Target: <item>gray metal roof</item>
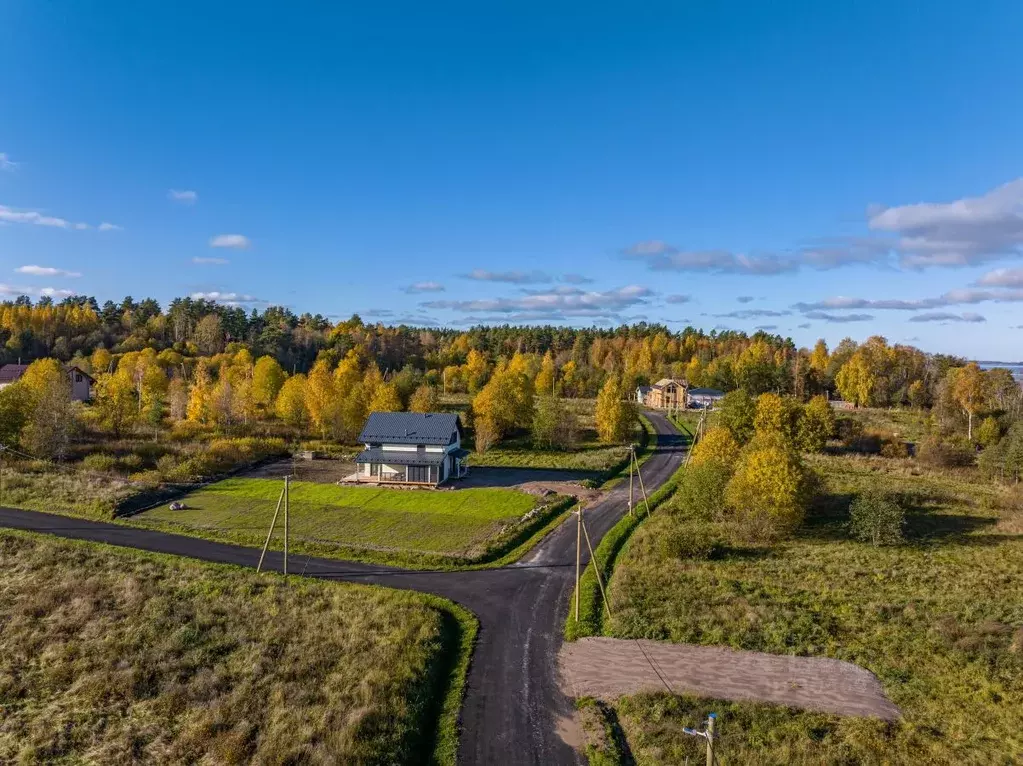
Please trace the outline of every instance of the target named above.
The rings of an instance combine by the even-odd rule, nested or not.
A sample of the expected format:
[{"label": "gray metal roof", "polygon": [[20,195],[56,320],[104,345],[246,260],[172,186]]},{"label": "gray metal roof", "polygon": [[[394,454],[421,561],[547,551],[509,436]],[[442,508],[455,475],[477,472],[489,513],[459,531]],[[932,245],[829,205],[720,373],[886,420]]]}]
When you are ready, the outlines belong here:
[{"label": "gray metal roof", "polygon": [[711,388],[692,388],[687,391],[690,396],[711,396],[722,397],[725,395],[723,391]]},{"label": "gray metal roof", "polygon": [[369,417],[358,439],[364,443],[415,444],[446,445],[450,443],[452,434],[460,429],[458,415],[453,413],[410,413],[406,412],[388,413],[373,412]]},{"label": "gray metal roof", "polygon": [[4,383],[15,382],[21,378],[28,366],[23,364],[7,364],[0,367],[0,382]]},{"label": "gray metal roof", "polygon": [[356,458],[355,462],[359,464],[372,463],[380,463],[396,465],[411,465],[415,466],[436,465],[442,464],[446,457],[446,453],[440,452],[428,452],[424,450],[410,451],[402,451],[384,450],[380,448],[371,448],[362,451]]}]

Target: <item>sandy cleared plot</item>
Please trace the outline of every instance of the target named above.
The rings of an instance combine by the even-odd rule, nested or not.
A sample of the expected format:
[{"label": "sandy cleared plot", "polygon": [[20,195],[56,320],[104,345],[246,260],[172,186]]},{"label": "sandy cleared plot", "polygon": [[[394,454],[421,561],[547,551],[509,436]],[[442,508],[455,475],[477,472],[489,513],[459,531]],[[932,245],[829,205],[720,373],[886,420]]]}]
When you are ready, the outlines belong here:
[{"label": "sandy cleared plot", "polygon": [[621,696],[660,691],[729,700],[752,700],[852,716],[871,716],[887,720],[897,719],[901,712],[886,696],[879,681],[872,673],[854,664],[829,658],[801,657],[654,641],[591,637],[564,644],[558,659],[563,686],[570,696],[610,700]]},{"label": "sandy cleared plot", "polygon": [[[537,498],[511,489],[471,489],[460,491],[413,490],[394,488],[336,486],[298,481],[292,483],[290,497],[290,535],[295,538],[364,548],[458,554],[469,552],[499,532],[504,525],[515,522],[533,507]],[[283,483],[278,480],[245,478],[221,481],[185,497],[186,510],[172,511],[166,505],[132,518],[134,523],[182,529],[224,531],[243,542],[260,543],[268,530]]]}]

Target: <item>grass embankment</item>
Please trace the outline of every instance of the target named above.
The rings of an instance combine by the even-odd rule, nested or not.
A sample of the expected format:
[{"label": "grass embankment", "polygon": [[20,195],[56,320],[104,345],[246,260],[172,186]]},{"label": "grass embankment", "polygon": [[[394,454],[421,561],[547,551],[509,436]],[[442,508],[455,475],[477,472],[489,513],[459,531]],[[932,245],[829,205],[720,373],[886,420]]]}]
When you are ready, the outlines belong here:
[{"label": "grass embankment", "polygon": [[[602,634],[606,613],[597,578],[591,561],[580,579],[579,596],[580,601],[579,620],[575,620],[574,599],[565,626],[566,640],[575,640],[582,637]],[[642,522],[648,518],[645,504],[640,500],[636,505],[633,515],[626,515],[606,533],[594,551],[594,559],[606,586],[613,572],[618,558],[629,539]],[[667,482],[649,495],[648,499],[650,510],[654,511],[675,493],[683,471],[680,467]],[[650,425],[644,417],[643,422]]]},{"label": "grass embankment", "polygon": [[[721,714],[723,738],[720,746],[721,763],[1013,763],[1023,759],[1023,515],[1023,501],[1013,491],[982,481],[973,469],[931,471],[908,460],[819,456],[810,460],[825,481],[825,492],[798,537],[771,550],[738,551],[714,561],[675,560],[666,554],[658,540],[674,521],[669,514],[657,514],[639,529],[621,556],[611,587],[613,618],[603,631],[619,637],[642,637],[787,654],[828,656],[856,663],[874,672],[905,717],[895,724],[759,705],[643,695],[620,700],[615,706],[637,763],[679,762],[700,756],[700,742],[681,734],[682,726],[697,726],[709,710]],[[908,511],[908,543],[897,547],[875,547],[850,540],[845,527],[851,498],[872,487],[898,494]]]},{"label": "grass embankment", "polygon": [[0,762],[196,763],[454,763],[457,712],[476,623],[467,613],[439,599],[379,588],[264,575],[236,568],[0,529],[0,712]]},{"label": "grass embankment", "polygon": [[[398,488],[346,487],[308,482],[291,482],[289,535],[292,551],[397,564],[437,566],[483,562],[502,555],[567,507],[563,498],[542,499],[513,489],[477,488],[448,491],[404,490]],[[127,523],[248,545],[263,545],[283,484],[271,479],[235,478],[210,485],[183,498],[188,509],[175,512],[164,506],[127,519]],[[282,536],[283,514],[278,520],[277,539]],[[536,511],[530,518],[523,518],[535,507]]]}]

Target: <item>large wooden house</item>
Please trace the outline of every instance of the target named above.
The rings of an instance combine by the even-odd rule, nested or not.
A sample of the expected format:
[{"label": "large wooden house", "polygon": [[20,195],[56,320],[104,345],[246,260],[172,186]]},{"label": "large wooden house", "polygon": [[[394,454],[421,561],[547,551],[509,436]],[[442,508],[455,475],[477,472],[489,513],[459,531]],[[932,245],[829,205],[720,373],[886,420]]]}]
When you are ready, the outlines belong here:
[{"label": "large wooden house", "polygon": [[467,472],[466,459],[469,453],[461,447],[462,431],[458,415],[449,413],[386,413],[374,412],[369,417],[358,439],[366,446],[356,459],[358,470],[355,476],[359,482],[436,486],[446,481],[464,476]]},{"label": "large wooden house", "polygon": [[656,409],[682,409],[686,408],[688,384],[686,380],[673,378],[665,378],[658,381],[648,388],[644,387],[638,390],[637,397],[642,399],[641,404]]}]

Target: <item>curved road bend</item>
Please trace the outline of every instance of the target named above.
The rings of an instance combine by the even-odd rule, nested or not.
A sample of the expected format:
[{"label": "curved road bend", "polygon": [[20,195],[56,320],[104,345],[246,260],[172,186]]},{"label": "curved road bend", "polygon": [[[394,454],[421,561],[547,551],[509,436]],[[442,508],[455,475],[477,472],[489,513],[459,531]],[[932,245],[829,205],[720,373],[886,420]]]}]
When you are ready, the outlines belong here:
[{"label": "curved road bend", "polygon": [[[479,617],[480,629],[468,677],[462,711],[459,757],[460,764],[543,765],[585,763],[585,758],[561,738],[573,715],[573,704],[560,690],[557,677],[557,658],[574,579],[575,523],[571,519],[550,534],[518,564],[498,569],[454,572],[411,571],[376,565],[294,555],[289,562],[291,570],[313,577],[362,582],[435,594],[459,603]],[[0,507],[0,526],[34,531],[216,562],[255,567],[260,550],[145,529]],[[660,413],[648,413],[658,435],[656,450],[642,468],[648,493],[664,483],[679,466],[684,451],[676,429]],[[595,546],[627,508],[627,484],[621,484],[586,510],[587,529]],[[269,567],[280,570],[282,562],[280,553],[268,554]]]}]

